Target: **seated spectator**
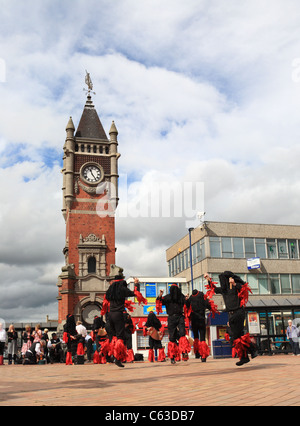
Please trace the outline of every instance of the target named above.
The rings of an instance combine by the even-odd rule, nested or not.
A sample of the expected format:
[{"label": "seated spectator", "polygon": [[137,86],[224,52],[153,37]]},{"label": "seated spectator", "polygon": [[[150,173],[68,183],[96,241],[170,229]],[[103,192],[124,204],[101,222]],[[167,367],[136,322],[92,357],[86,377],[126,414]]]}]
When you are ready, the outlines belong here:
[{"label": "seated spectator", "polygon": [[53,333],[51,338],[48,343],[48,347],[50,362],[52,365],[54,362],[58,362],[62,363],[64,362],[63,355],[62,344],[61,339],[58,338],[56,333]]},{"label": "seated spectator", "polygon": [[44,355],[44,350],[46,343],[43,339],[39,342],[35,342],[31,345],[30,349],[26,351],[25,356],[25,358],[23,362],[24,365],[32,365],[37,364],[37,363]]}]

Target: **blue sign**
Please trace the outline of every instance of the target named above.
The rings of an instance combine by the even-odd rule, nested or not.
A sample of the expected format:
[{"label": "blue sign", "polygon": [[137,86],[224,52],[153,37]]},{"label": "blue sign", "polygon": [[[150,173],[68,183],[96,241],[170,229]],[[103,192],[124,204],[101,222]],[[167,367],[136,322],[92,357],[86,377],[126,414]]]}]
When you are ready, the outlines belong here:
[{"label": "blue sign", "polygon": [[257,258],[251,258],[247,259],[247,264],[248,270],[258,269],[261,268],[261,261],[259,257],[255,257]]},{"label": "blue sign", "polygon": [[149,298],[156,297],[156,284],[154,283],[146,283],[146,298]]}]

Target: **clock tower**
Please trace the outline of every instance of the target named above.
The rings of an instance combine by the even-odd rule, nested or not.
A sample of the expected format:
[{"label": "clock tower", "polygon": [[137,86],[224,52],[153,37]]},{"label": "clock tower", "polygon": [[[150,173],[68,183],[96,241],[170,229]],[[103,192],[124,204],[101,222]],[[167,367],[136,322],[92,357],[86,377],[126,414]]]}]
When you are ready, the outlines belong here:
[{"label": "clock tower", "polygon": [[116,275],[115,258],[115,219],[114,214],[118,201],[118,159],[120,155],[117,150],[118,144],[117,138],[118,132],[113,121],[109,133],[108,139],[92,101],[89,87],[86,103],[80,120],[76,130],[71,117],[66,125],[66,138],[63,150],[63,205],[62,212],[66,226],[66,239],[63,251],[65,258],[65,264],[58,279],[58,321],[61,327],[65,321],[67,314],[74,314],[76,320],[81,320],[88,328],[92,325],[94,316],[100,313],[104,295],[112,278]]}]

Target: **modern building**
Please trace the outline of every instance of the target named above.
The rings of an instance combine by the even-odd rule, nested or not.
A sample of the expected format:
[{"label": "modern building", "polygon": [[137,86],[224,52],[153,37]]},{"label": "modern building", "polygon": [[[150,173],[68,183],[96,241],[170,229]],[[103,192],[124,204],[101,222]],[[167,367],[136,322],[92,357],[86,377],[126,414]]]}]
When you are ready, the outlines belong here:
[{"label": "modern building", "polygon": [[[205,292],[205,287],[204,273],[209,273],[214,281],[218,282],[218,275],[225,270],[229,270],[239,275],[248,282],[252,290],[247,307],[247,329],[255,336],[262,349],[272,353],[290,350],[285,335],[288,319],[299,320],[300,326],[300,226],[213,222],[204,222],[201,226],[189,230],[189,233],[167,250],[166,257],[168,263],[170,279],[186,278],[190,289],[198,289]],[[225,332],[226,324],[226,315],[221,315],[219,319],[211,320],[209,324],[214,324],[216,328],[208,330],[214,334],[210,336],[211,340],[222,338]],[[220,310],[225,309],[222,296],[215,296],[214,300]]]}]

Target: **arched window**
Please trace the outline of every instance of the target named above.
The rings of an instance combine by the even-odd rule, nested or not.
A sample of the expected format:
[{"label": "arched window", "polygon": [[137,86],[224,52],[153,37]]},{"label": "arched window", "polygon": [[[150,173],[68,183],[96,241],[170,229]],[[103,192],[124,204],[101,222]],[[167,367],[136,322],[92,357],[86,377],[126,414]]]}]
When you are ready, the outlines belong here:
[{"label": "arched window", "polygon": [[96,261],[95,256],[94,258],[93,256],[88,259],[88,273],[96,273]]}]

